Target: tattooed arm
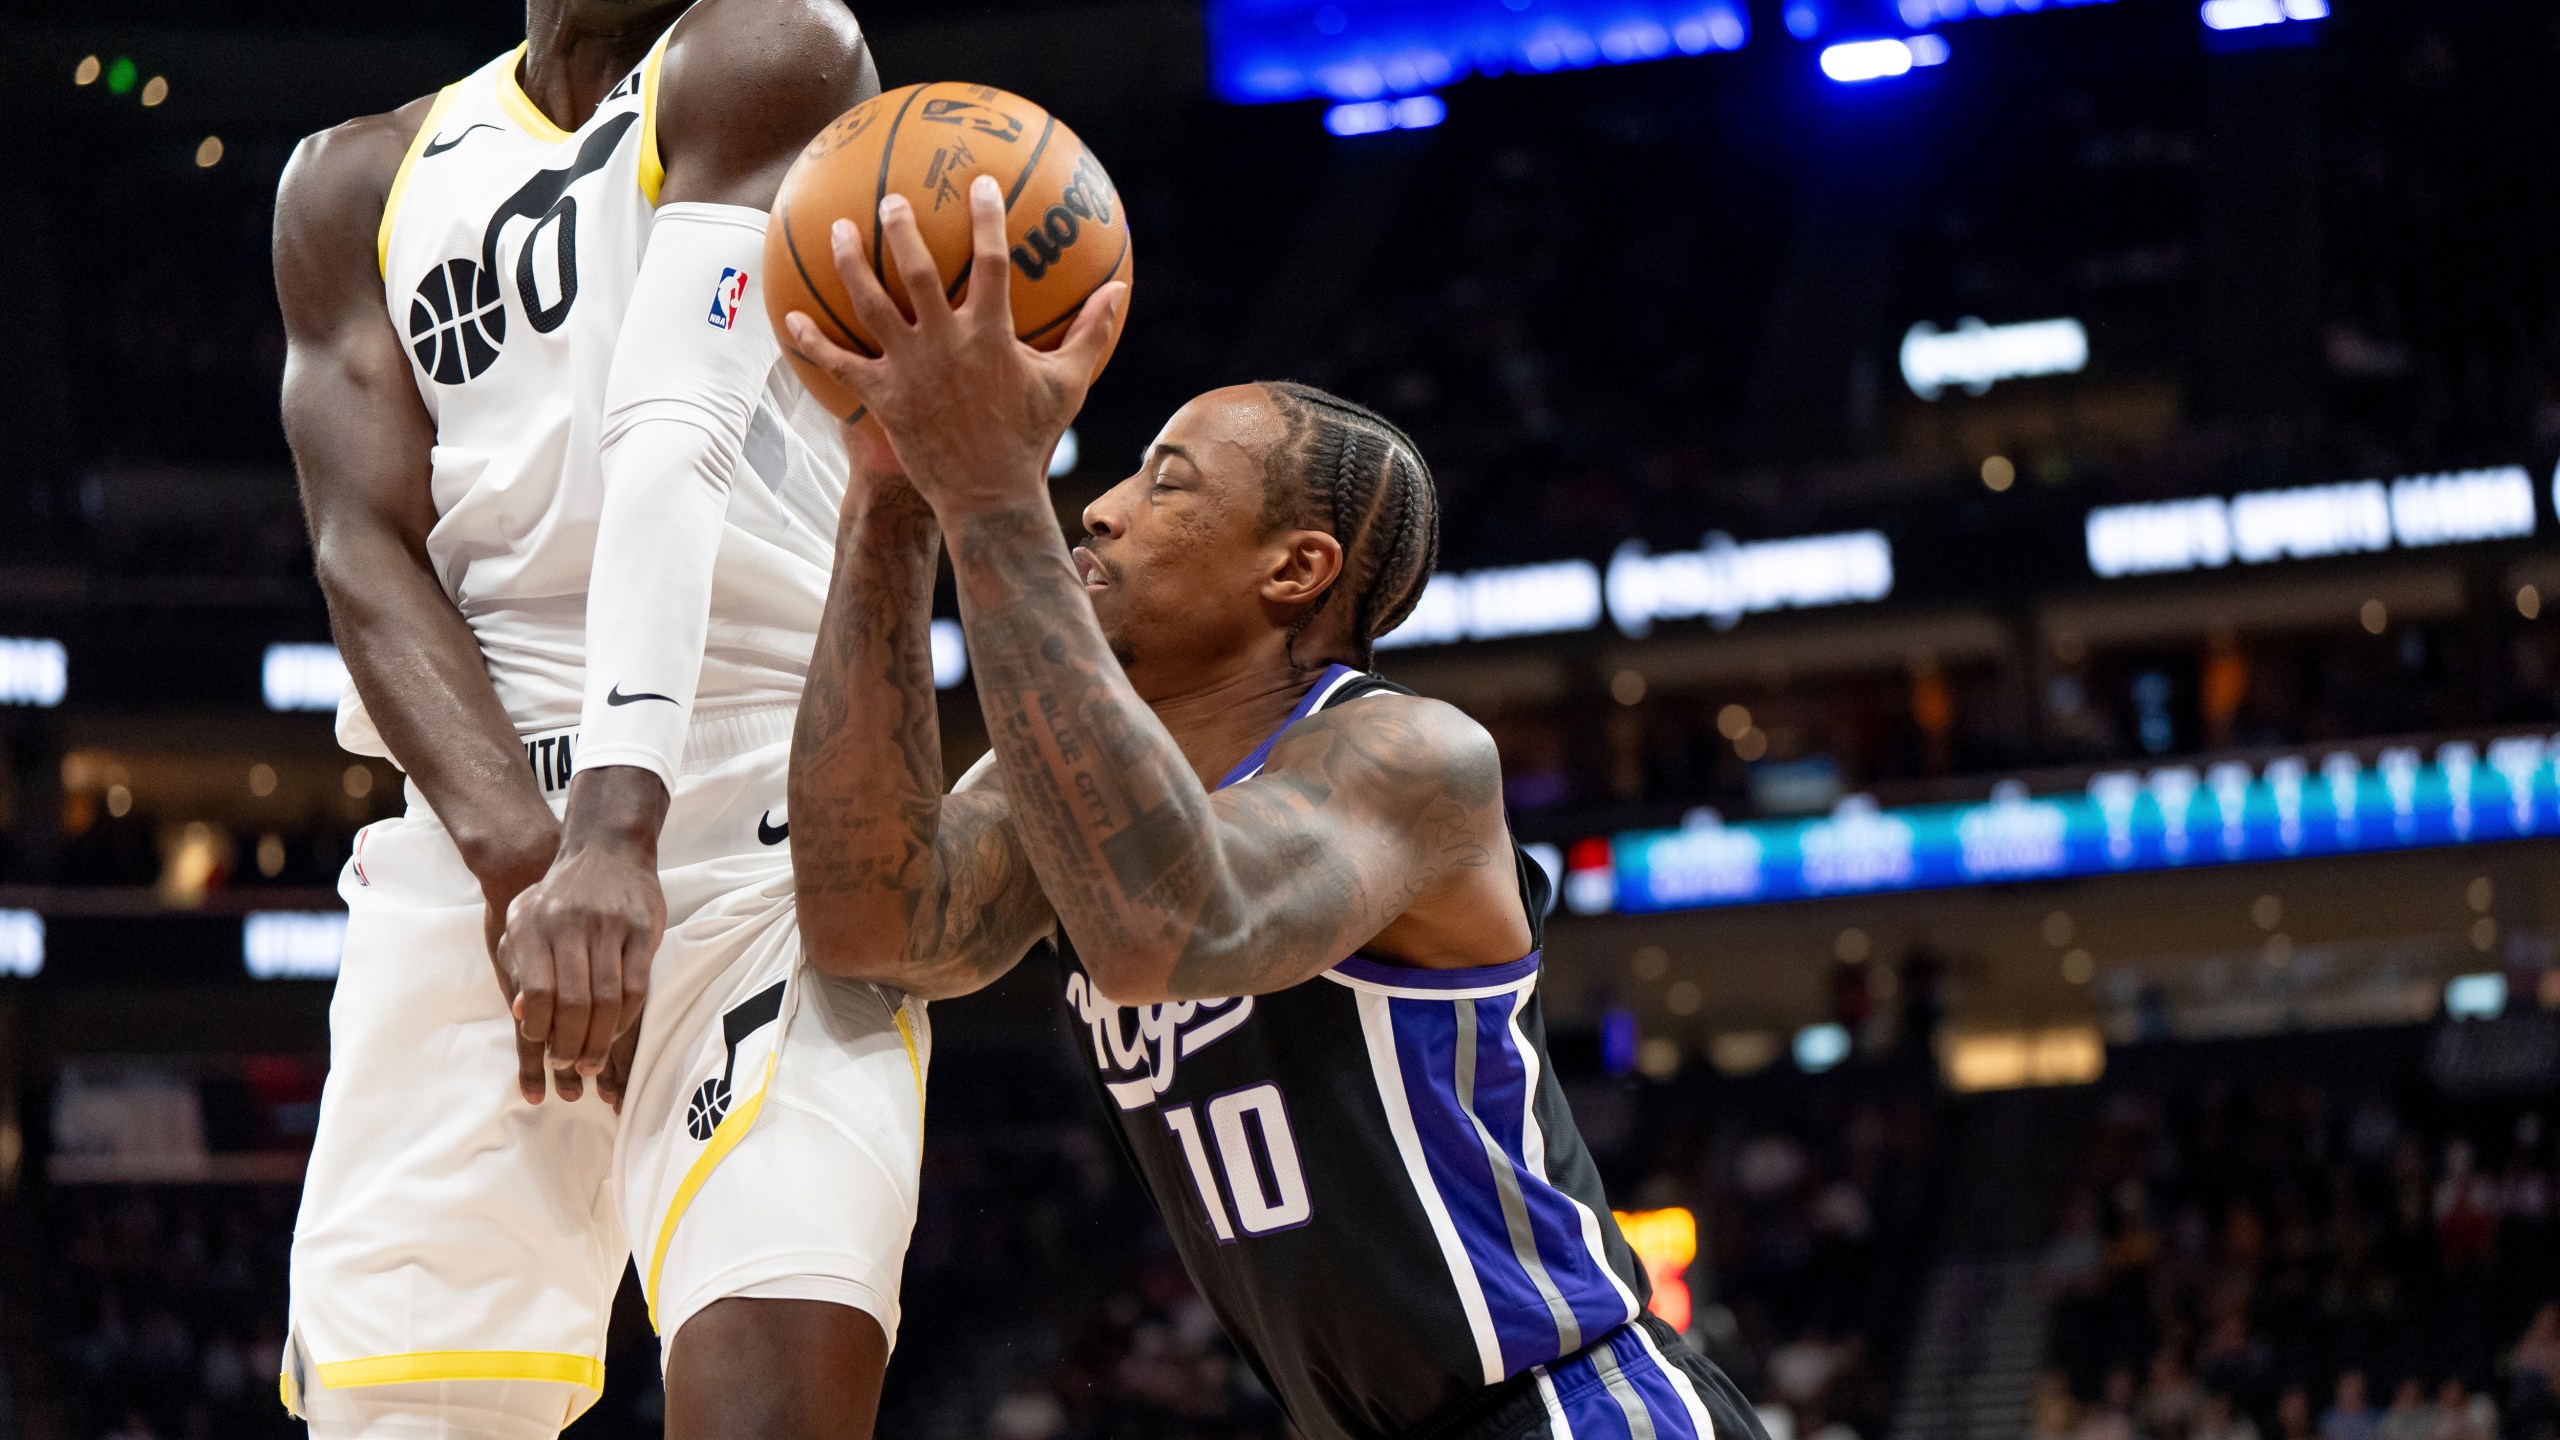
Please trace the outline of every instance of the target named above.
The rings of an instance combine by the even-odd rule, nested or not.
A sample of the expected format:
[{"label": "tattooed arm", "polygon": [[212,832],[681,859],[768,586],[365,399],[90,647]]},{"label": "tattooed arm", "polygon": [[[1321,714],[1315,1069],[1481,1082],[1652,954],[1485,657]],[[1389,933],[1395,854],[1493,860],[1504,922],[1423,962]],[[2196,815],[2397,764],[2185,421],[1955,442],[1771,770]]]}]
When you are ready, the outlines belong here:
[{"label": "tattooed arm", "polygon": [[[954,538],[955,570],[983,707],[1026,851],[1081,959],[1105,993],[1122,1003],[1262,993],[1303,982],[1373,941],[1426,897],[1490,879],[1497,900],[1512,894],[1496,754],[1489,735],[1451,706],[1408,696],[1372,695],[1299,722],[1273,750],[1257,778],[1211,794],[1111,655],[1045,504],[965,516]],[[1413,963],[1488,963],[1484,954],[1451,956],[1447,930],[1477,928],[1403,926]]]},{"label": "tattooed arm", "polygon": [[[1119,1003],[1264,992],[1299,983],[1374,941],[1406,964],[1448,966],[1516,959],[1528,944],[1508,868],[1495,753],[1489,737],[1452,708],[1419,699],[1372,697],[1304,721],[1272,752],[1261,777],[1211,796],[1108,650],[1045,494],[1044,463],[1106,350],[1126,291],[1117,283],[1100,287],[1054,352],[1040,353],[1016,340],[1006,286],[976,286],[954,307],[902,196],[882,201],[883,235],[915,314],[909,321],[872,273],[853,224],[833,226],[834,258],[855,312],[882,348],[876,359],[834,346],[805,313],[787,318],[798,351],[862,393],[909,474],[953,532],[955,566],[978,686],[1024,854],[1096,982]],[[1003,200],[991,178],[972,181],[973,274],[1007,274]]]},{"label": "tattooed arm", "polygon": [[835,567],[795,731],[788,786],[798,918],[810,963],[821,972],[880,981],[932,999],[968,993],[993,981],[1054,927],[1054,917],[1010,828],[1003,791],[964,778],[961,791],[946,797],[929,644],[937,530],[932,512],[866,437],[855,436],[856,475],[840,520]]}]

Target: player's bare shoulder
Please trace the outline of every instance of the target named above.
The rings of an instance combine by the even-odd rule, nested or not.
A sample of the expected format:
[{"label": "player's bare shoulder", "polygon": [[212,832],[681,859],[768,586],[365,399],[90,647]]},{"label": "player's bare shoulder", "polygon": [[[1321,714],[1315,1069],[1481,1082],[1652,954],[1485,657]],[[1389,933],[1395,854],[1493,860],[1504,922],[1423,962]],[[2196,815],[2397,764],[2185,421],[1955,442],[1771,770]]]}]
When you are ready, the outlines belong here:
[{"label": "player's bare shoulder", "polygon": [[1491,735],[1478,723],[1452,704],[1424,697],[1381,690],[1324,709],[1293,726],[1271,753],[1264,772],[1320,781],[1330,791],[1354,784],[1379,804],[1400,806],[1455,805],[1472,812],[1499,811],[1501,796],[1499,755]]},{"label": "player's bare shoulder", "polygon": [[660,82],[661,137],[671,177],[698,177],[707,197],[764,205],[799,147],[827,121],[879,90],[878,76],[855,16],[840,0],[700,0],[681,17],[669,39]]},{"label": "player's bare shoulder", "polygon": [[340,212],[358,212],[345,217],[376,224],[404,155],[435,101],[431,94],[387,112],[356,117],[305,137],[298,143],[283,172],[279,187],[277,221],[279,233],[336,218]]},{"label": "player's bare shoulder", "polygon": [[348,278],[369,275],[378,228],[401,162],[435,100],[431,94],[391,111],[358,117],[307,136],[297,145],[279,181],[273,242],[279,295],[289,329],[295,325],[297,302],[316,303],[338,298]]}]

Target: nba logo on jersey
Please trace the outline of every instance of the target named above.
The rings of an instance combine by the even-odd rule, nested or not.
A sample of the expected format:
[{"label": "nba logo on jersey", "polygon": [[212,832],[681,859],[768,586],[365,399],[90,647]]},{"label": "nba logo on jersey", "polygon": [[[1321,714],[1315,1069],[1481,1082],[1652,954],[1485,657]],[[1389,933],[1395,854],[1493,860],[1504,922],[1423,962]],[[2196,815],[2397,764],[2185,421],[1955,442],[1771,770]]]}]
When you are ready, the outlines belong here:
[{"label": "nba logo on jersey", "polygon": [[716,286],[708,316],[708,322],[712,327],[727,330],[733,327],[749,281],[748,273],[733,267],[726,267]]}]

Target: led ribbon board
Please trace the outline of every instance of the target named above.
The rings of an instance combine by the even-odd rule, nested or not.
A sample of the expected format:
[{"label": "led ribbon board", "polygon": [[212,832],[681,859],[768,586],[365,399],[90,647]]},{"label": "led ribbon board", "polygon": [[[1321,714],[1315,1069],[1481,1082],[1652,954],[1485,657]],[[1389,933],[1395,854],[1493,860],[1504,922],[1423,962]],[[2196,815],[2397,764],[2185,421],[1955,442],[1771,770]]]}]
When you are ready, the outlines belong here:
[{"label": "led ribbon board", "polygon": [[1850,797],[1825,818],[1722,823],[1706,811],[1681,829],[1622,833],[1606,844],[1575,845],[1565,888],[1568,903],[1581,912],[1659,912],[1851,894],[1920,890],[2488,842],[2560,834],[2560,737],[2520,734],[2487,742],[2450,741],[2427,757],[2414,747],[2388,748],[2369,767],[2351,753],[2277,758],[2256,771],[2239,762],[2102,773],[2083,791],[2032,797],[2020,782],[2003,782],[1989,803],[1880,809],[1865,797]]},{"label": "led ribbon board", "polygon": [[1637,540],[1621,543],[1605,571],[1588,561],[1574,560],[1435,575],[1409,618],[1375,642],[1379,650],[1589,630],[1606,614],[1627,637],[1645,637],[1657,621],[1705,618],[1719,628],[1730,628],[1748,614],[1875,601],[1890,595],[1895,580],[1891,544],[1879,531],[1859,531],[1746,543],[1712,533],[1698,550],[1653,555]]},{"label": "led ribbon board", "polygon": [[[2399,477],[2388,483],[2370,480],[2156,502],[2093,508],[2085,520],[2086,555],[2093,573],[2103,578],[2221,568],[2236,560],[2253,564],[2529,537],[2539,523],[2533,484],[2525,467],[2514,465]],[[2555,476],[2555,503],[2560,503],[2560,476]]]},{"label": "led ribbon board", "polygon": [[1745,0],[1315,0],[1210,0],[1206,14],[1212,88],[1221,98],[1240,104],[1316,99],[1366,101],[1433,90],[1471,75],[1550,72],[1740,49],[1749,35]]}]

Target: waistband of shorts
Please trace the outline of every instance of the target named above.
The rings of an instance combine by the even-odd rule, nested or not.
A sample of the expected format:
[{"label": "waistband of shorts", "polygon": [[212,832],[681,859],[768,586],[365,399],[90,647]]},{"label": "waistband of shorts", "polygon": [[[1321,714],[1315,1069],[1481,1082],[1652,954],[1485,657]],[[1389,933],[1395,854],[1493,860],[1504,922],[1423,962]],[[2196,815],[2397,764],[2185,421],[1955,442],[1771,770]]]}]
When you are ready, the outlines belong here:
[{"label": "waistband of shorts", "polygon": [[[761,705],[706,712],[697,711],[689,727],[679,766],[687,774],[708,769],[738,756],[789,740],[796,718],[796,706]],[[575,774],[580,727],[570,726],[519,734],[529,769],[546,796],[563,795]]]},{"label": "waistband of shorts", "polygon": [[[1575,1352],[1523,1370],[1448,1405],[1401,1435],[1401,1440],[1495,1440],[1504,1440],[1536,1430],[1548,1417],[1547,1404],[1539,1386],[1542,1375],[1567,1367],[1605,1345],[1624,1330],[1641,1326],[1653,1335],[1657,1343],[1683,1344],[1665,1322],[1647,1312],[1624,1325],[1616,1327]],[[1558,1397],[1570,1398],[1577,1390]]]}]

